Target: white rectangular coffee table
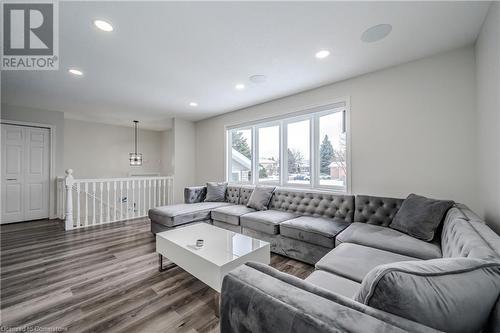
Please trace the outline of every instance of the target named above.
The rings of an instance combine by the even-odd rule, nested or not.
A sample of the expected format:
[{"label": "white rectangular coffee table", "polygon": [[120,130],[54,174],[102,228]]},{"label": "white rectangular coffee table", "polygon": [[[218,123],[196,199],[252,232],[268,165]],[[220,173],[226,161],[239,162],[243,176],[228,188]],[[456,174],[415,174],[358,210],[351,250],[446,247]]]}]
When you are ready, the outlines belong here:
[{"label": "white rectangular coffee table", "polygon": [[[270,264],[270,244],[266,242],[233,232],[205,223],[199,223],[163,232],[156,233],[156,251],[159,255],[160,272],[164,270],[162,260],[163,256],[209,286],[216,291],[220,293],[224,276],[233,269],[249,261],[254,261],[266,264]],[[197,247],[195,242],[199,239],[203,239],[203,246]]]}]

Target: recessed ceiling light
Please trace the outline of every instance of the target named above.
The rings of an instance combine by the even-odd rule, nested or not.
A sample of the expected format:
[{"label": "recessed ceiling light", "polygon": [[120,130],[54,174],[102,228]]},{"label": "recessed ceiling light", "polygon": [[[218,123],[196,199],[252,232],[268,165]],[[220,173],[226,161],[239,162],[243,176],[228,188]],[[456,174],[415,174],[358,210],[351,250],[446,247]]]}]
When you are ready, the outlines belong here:
[{"label": "recessed ceiling light", "polygon": [[389,24],[380,24],[372,27],[371,27],[362,33],[361,38],[362,42],[370,43],[375,42],[381,40],[386,37],[390,34],[392,30],[392,26]]},{"label": "recessed ceiling light", "polygon": [[95,26],[101,30],[106,32],[110,32],[113,31],[113,27],[110,23],[103,20],[94,20],[93,22]]},{"label": "recessed ceiling light", "polygon": [[78,76],[82,76],[83,74],[84,73],[80,70],[74,68],[70,68],[69,70],[68,68],[68,72],[74,75]]},{"label": "recessed ceiling light", "polygon": [[265,75],[253,75],[249,77],[249,80],[254,83],[262,83],[266,82],[267,78]]},{"label": "recessed ceiling light", "polygon": [[195,102],[191,102],[188,104],[192,107],[197,107],[198,105],[199,104]]},{"label": "recessed ceiling light", "polygon": [[319,51],[315,54],[315,56],[316,58],[321,59],[328,57],[330,55],[330,51],[326,50],[321,50]]},{"label": "recessed ceiling light", "polygon": [[235,89],[240,90],[241,90],[245,89],[245,85],[243,84],[236,84],[235,87]]}]

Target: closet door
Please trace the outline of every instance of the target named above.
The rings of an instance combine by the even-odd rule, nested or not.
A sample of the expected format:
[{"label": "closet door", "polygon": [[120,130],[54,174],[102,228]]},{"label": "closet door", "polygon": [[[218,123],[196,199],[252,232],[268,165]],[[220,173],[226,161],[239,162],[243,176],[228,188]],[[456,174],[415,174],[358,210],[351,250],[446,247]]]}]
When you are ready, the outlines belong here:
[{"label": "closet door", "polygon": [[2,155],[2,223],[22,221],[24,217],[24,173],[25,141],[25,132],[23,127],[7,125],[2,125],[2,148],[1,146]]},{"label": "closet door", "polygon": [[10,125],[2,125],[2,183],[1,187],[2,195],[2,218],[1,223],[7,223],[48,218],[49,205],[49,129]]},{"label": "closet door", "polygon": [[49,157],[49,129],[41,128],[26,127],[25,162],[24,198],[24,220],[30,220],[48,218],[49,212]]}]

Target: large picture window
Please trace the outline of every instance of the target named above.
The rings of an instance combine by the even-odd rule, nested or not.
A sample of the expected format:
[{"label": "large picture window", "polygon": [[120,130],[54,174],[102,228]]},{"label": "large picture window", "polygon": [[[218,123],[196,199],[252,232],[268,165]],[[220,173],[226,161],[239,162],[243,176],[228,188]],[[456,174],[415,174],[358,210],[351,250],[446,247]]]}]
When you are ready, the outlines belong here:
[{"label": "large picture window", "polygon": [[341,102],[292,114],[285,117],[278,117],[227,128],[227,180],[232,183],[265,184],[294,187],[325,188],[335,191],[344,192],[349,192],[349,127],[348,111],[346,102]]}]

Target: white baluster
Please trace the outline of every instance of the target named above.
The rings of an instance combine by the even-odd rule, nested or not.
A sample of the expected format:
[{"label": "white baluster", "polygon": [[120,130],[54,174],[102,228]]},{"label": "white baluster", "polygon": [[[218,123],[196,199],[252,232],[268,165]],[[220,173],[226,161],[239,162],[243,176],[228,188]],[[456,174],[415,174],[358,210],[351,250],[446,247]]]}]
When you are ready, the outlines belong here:
[{"label": "white baluster", "polygon": [[133,178],[131,181],[132,199],[132,218],[135,218],[136,212],[135,207],[136,209],[135,200],[135,181]]},{"label": "white baluster", "polygon": [[65,219],[65,228],[66,230],[70,230],[74,228],[73,223],[73,206],[72,191],[74,180],[73,175],[72,177],[73,170],[71,169],[67,169],[65,173],[66,173],[65,182],[65,200],[66,204]]},{"label": "white baluster", "polygon": [[167,205],[171,204],[169,202],[169,196],[170,182],[170,178],[167,178],[166,181],[166,187],[167,185],[166,192],[166,205]]},{"label": "white baluster", "polygon": [[163,197],[162,206],[166,205],[167,203],[167,196],[166,198],[167,194],[167,184],[168,180],[167,179],[163,179]]},{"label": "white baluster", "polygon": [[61,203],[62,195],[64,195],[66,194],[61,191],[61,184],[59,180],[57,180],[57,214],[57,218],[61,219],[62,214],[61,213]]},{"label": "white baluster", "polygon": [[152,186],[152,182],[150,178],[149,181],[149,195],[148,210],[151,209],[153,204],[152,199],[152,190],[153,192]]},{"label": "white baluster", "polygon": [[102,224],[104,219],[103,206],[103,181],[99,182],[100,197],[99,202],[100,200],[100,216],[99,223]]},{"label": "white baluster", "polygon": [[173,204],[173,188],[174,186],[173,181],[175,181],[171,178],[169,178],[169,187],[168,192],[169,190],[168,199],[168,204]]},{"label": "white baluster", "polygon": [[161,206],[162,198],[162,179],[158,179],[157,182],[158,182],[157,197],[157,206]]},{"label": "white baluster", "polygon": [[77,202],[76,200],[77,206],[77,225],[78,229],[81,225],[80,224],[80,189],[80,183],[76,183],[76,192]]},{"label": "white baluster", "polygon": [[[113,193],[111,196],[113,197],[113,201],[108,202],[108,209],[111,209],[113,212],[113,221],[116,221],[116,213],[115,206],[114,202],[116,202],[116,183],[117,182],[113,181],[110,183],[113,184]],[[111,217],[110,218],[111,220]]]},{"label": "white baluster", "polygon": [[92,208],[92,213],[93,215],[92,220],[92,224],[95,225],[96,225],[96,182],[93,182],[92,185],[92,203],[93,201]]},{"label": "white baluster", "polygon": [[87,226],[88,226],[88,211],[89,213],[88,204],[88,183],[86,182],[84,183],[85,199],[85,214],[84,225]]},{"label": "white baluster", "polygon": [[146,216],[147,214],[146,196],[146,192],[147,182],[145,178],[143,182],[144,184],[143,193],[144,199],[144,203],[143,208],[144,206],[144,212],[143,216]]},{"label": "white baluster", "polygon": [[153,207],[157,206],[156,205],[157,193],[156,194],[157,190],[157,184],[156,179],[153,179],[152,182],[153,186],[152,191],[153,189]]},{"label": "white baluster", "polygon": [[161,206],[162,186],[162,179],[157,179],[157,185],[158,183],[157,190],[157,206]]},{"label": "white baluster", "polygon": [[129,183],[128,179],[125,183],[126,189],[126,218],[128,221],[129,217],[129,203],[130,199],[129,192]]},{"label": "white baluster", "polygon": [[119,211],[120,217],[119,215],[119,220],[123,220],[123,187],[123,183],[120,179],[119,184],[120,191],[119,206]]},{"label": "white baluster", "polygon": [[137,194],[138,192],[137,199],[137,212],[138,216],[141,216],[141,184],[141,180],[138,180],[137,183]]},{"label": "white baluster", "polygon": [[110,183],[108,180],[106,183],[106,194],[107,198],[106,207],[106,221],[109,222],[110,222]]}]

